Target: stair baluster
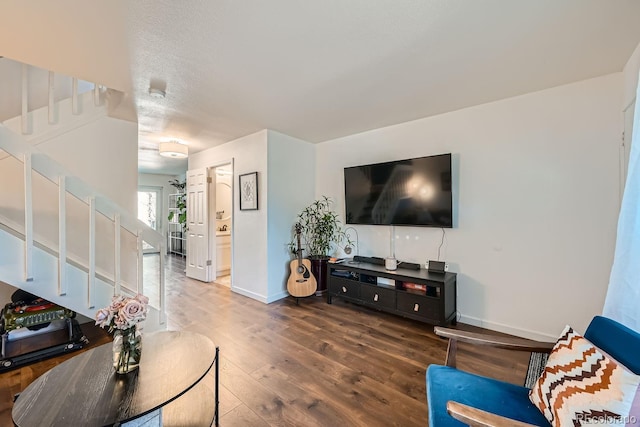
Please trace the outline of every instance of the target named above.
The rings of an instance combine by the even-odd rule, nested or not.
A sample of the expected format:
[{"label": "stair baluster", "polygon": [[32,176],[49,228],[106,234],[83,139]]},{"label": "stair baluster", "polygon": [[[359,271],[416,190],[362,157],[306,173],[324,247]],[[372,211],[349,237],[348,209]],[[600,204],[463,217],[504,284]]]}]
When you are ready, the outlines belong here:
[{"label": "stair baluster", "polygon": [[25,270],[24,279],[26,281],[32,281],[33,279],[32,267],[33,257],[33,220],[32,197],[33,193],[32,178],[32,158],[31,153],[26,153],[23,158],[24,166],[25,214],[25,253],[24,266]]},{"label": "stair baluster", "polygon": [[58,295],[63,296],[67,294],[66,266],[67,262],[66,239],[66,188],[66,176],[62,175],[58,179],[59,212],[58,231],[59,240],[58,251]]},{"label": "stair baluster", "polygon": [[95,287],[96,265],[96,206],[95,207],[96,202],[95,197],[91,197],[88,199],[89,209],[89,257],[88,290],[88,308],[91,309],[95,308],[94,297]]}]

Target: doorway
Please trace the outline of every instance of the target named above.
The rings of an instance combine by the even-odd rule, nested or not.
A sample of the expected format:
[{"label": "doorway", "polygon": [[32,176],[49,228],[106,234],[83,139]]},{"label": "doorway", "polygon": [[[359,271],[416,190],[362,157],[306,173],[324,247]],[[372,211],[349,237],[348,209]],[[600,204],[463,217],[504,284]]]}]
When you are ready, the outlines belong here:
[{"label": "doorway", "polygon": [[233,180],[233,160],[218,163],[207,167],[188,170],[187,175],[187,266],[186,270],[187,276],[205,282],[217,282],[232,288],[233,266],[233,205],[234,195]]},{"label": "doorway", "polygon": [[231,274],[232,254],[232,243],[233,239],[232,232],[233,208],[233,178],[232,163],[227,163],[210,169],[212,183],[215,183],[215,189],[211,189],[211,199],[215,199],[215,207],[212,206],[212,210],[214,221],[212,229],[215,233],[215,249],[216,253],[215,282],[228,287],[232,286]]}]

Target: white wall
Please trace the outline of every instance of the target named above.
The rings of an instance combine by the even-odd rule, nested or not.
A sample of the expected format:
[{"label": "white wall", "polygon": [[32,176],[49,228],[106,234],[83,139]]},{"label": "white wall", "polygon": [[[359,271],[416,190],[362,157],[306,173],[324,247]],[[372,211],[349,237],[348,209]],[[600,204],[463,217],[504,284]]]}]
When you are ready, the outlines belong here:
[{"label": "white wall", "polygon": [[81,178],[103,195],[107,196],[133,215],[137,215],[137,152],[138,130],[137,124],[122,120],[104,117],[39,145],[38,149],[51,157],[75,175]]},{"label": "white wall", "polygon": [[[459,180],[457,197],[458,219],[456,227],[447,230],[442,256],[458,274],[458,308],[463,322],[539,339],[555,339],[566,323],[583,331],[592,316],[601,312],[612,261],[618,208],[619,143],[621,131],[622,73],[606,76],[330,141],[317,145],[316,196],[325,195],[335,198],[337,211],[344,215],[343,167],[451,152]],[[436,257],[442,234],[440,229],[413,227],[396,227],[396,254],[399,260],[423,263]],[[385,256],[389,250],[389,226],[358,226],[361,255]]]},{"label": "white wall", "polygon": [[267,166],[267,144],[268,132],[264,130],[189,156],[189,169],[212,167],[234,160],[233,183],[237,186],[239,175],[256,171],[258,172],[258,181],[259,209],[250,211],[239,211],[238,191],[234,191],[234,203],[232,241],[232,257],[233,279],[232,290],[239,293],[264,302],[268,301],[267,280],[267,205],[268,201],[267,192],[268,185]]},{"label": "white wall", "polygon": [[638,44],[623,70],[624,78],[624,89],[623,108],[627,106],[635,100],[638,81],[638,77],[640,70],[640,44]]},{"label": "white wall", "polygon": [[297,214],[314,200],[315,166],[315,146],[309,143],[274,131],[269,130],[268,137],[268,169],[269,173],[268,202],[268,303],[288,296],[286,289],[286,283],[288,275],[288,266],[291,259],[287,246],[292,236],[292,228],[296,221]]},{"label": "white wall", "polygon": [[[232,183],[235,187],[232,237],[233,241],[233,279],[232,290],[246,296],[268,303],[286,297],[286,280],[288,276],[288,264],[291,259],[286,247],[291,238],[291,228],[299,211],[313,201],[315,175],[314,146],[309,143],[268,129],[190,156],[189,169],[213,166],[234,160],[234,174]],[[258,171],[259,207],[258,211],[239,211],[238,175]]]}]

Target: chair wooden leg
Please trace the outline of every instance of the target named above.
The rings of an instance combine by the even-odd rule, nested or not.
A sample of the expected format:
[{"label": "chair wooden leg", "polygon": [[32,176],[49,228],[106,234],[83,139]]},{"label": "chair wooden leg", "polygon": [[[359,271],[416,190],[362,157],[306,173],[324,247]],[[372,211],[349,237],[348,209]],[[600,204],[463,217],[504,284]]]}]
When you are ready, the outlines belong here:
[{"label": "chair wooden leg", "polygon": [[457,341],[457,340],[453,339],[449,339],[449,340],[446,357],[445,364],[447,366],[455,368],[456,366]]}]

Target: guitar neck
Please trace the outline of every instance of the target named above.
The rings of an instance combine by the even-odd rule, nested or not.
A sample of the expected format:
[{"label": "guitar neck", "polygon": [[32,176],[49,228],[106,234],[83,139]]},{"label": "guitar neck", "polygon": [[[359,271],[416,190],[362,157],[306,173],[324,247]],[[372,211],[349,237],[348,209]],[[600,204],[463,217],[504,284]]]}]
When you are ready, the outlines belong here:
[{"label": "guitar neck", "polygon": [[297,236],[297,244],[298,248],[297,250],[298,266],[299,268],[302,264],[302,250],[300,240],[300,234],[298,231]]}]

